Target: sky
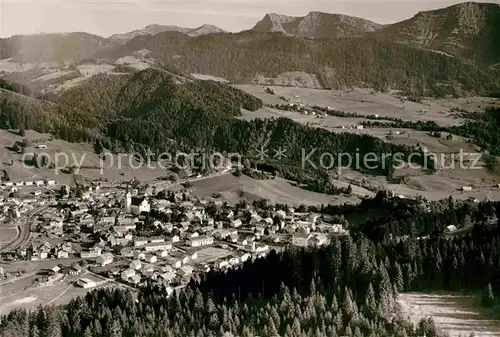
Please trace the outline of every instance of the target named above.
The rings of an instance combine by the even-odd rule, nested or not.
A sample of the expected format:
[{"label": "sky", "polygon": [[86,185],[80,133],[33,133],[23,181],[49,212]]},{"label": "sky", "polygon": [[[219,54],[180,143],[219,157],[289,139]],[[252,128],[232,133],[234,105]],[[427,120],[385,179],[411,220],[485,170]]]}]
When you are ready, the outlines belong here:
[{"label": "sky", "polygon": [[[456,0],[438,1],[388,0],[383,1],[367,0],[305,0],[301,1],[279,0],[185,0],[63,0],[0,0],[0,37],[7,37],[18,34],[28,34],[83,31],[107,37],[116,33],[122,33],[141,28],[149,24],[179,25],[185,27],[197,27],[203,24],[212,24],[228,31],[238,31],[250,28],[266,14],[271,12],[301,17],[311,11],[318,11],[344,14],[362,17],[382,24],[400,21],[411,17],[420,11],[444,7],[461,2]],[[488,2],[500,3],[500,0],[493,0]]]}]

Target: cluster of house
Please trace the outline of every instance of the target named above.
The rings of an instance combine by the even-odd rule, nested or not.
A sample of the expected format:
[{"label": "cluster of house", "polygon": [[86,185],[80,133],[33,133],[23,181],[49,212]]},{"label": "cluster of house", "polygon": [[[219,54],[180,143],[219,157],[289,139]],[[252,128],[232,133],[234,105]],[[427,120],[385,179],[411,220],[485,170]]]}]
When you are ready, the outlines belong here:
[{"label": "cluster of house", "polygon": [[2,182],[0,186],[4,189],[6,188],[23,187],[52,187],[56,185],[56,181],[52,179],[45,179],[47,180],[26,181],[11,182],[11,181]]},{"label": "cluster of house", "polygon": [[339,128],[342,129],[350,129],[348,130],[353,129],[362,130],[364,129],[364,125],[358,124],[359,125],[353,125],[347,126],[343,125],[337,127]]},{"label": "cluster of house", "polygon": [[[168,284],[182,284],[190,279],[193,274],[214,269],[229,268],[266,254],[270,251],[270,246],[279,247],[290,244],[301,246],[319,246],[328,243],[330,235],[345,232],[343,225],[326,223],[317,215],[297,212],[292,207],[285,210],[271,208],[262,209],[248,204],[230,205],[218,199],[211,201],[194,198],[186,192],[171,192],[162,198],[141,193],[137,189],[124,192],[120,189],[89,191],[89,198],[76,197],[59,199],[57,206],[42,214],[36,227],[39,234],[31,245],[18,251],[19,255],[32,260],[45,259],[61,259],[77,257],[87,260],[104,275],[131,285],[141,285],[148,281]],[[58,238],[58,244],[49,244],[51,236]],[[80,271],[72,269],[67,272],[76,274]],[[90,287],[91,281],[80,285]]]},{"label": "cluster of house", "polygon": [[8,219],[15,219],[19,218],[24,214],[28,212],[33,209],[34,200],[22,198],[7,197],[7,198],[0,194],[0,222],[5,222],[10,220]]}]

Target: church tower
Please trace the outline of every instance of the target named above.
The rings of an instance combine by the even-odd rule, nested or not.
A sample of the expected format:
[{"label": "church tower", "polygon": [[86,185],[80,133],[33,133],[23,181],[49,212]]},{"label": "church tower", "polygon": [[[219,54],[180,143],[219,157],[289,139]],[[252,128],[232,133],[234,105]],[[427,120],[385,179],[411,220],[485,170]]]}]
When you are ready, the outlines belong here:
[{"label": "church tower", "polygon": [[125,198],[125,209],[126,213],[130,213],[131,211],[132,197],[130,191],[129,192],[127,188],[127,190]]}]

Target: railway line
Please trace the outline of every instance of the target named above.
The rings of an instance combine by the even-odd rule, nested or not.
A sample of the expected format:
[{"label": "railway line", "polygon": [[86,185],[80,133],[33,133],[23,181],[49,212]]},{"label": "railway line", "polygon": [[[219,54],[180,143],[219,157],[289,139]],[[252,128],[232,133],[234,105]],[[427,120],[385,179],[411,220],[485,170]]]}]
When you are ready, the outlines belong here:
[{"label": "railway line", "polygon": [[6,252],[13,251],[18,248],[22,247],[23,245],[29,241],[31,233],[31,223],[34,217],[40,213],[44,212],[49,206],[45,206],[43,207],[39,207],[31,211],[16,221],[17,234],[15,239],[1,248],[0,253],[4,253]]}]

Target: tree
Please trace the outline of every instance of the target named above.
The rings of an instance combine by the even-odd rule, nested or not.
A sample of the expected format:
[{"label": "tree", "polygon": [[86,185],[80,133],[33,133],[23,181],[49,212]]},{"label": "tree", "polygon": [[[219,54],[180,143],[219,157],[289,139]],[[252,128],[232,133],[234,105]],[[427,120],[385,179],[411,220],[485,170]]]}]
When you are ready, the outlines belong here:
[{"label": "tree", "polygon": [[394,275],[395,279],[394,280],[396,287],[399,293],[400,292],[404,290],[404,279],[402,271],[400,266],[399,263],[396,263],[395,268]]},{"label": "tree", "polygon": [[88,327],[86,328],[84,333],[84,337],[93,337],[93,336],[90,326],[86,326]]},{"label": "tree", "polygon": [[33,326],[30,333],[30,337],[39,337],[40,335],[38,327],[35,325],[33,325]]},{"label": "tree", "polygon": [[494,302],[495,300],[491,284],[489,283],[488,283],[483,292],[482,297],[482,305],[486,307],[490,307],[494,305]]},{"label": "tree", "polygon": [[112,327],[111,325],[110,337],[121,337],[122,335],[122,328],[119,320],[117,319],[116,318],[113,322]]}]

